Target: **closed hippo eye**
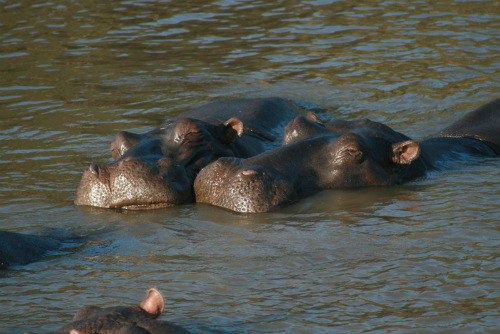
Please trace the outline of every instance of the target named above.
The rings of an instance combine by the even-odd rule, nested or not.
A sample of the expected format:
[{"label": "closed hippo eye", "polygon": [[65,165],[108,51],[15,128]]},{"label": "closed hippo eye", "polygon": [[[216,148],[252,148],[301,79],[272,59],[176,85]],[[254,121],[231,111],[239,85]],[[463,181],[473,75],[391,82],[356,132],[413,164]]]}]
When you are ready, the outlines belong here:
[{"label": "closed hippo eye", "polygon": [[353,147],[349,147],[349,148],[342,149],[337,155],[337,159],[348,162],[352,162],[359,163],[363,161],[364,159],[364,155],[362,151]]},{"label": "closed hippo eye", "polygon": [[184,140],[191,142],[195,142],[200,141],[203,137],[203,133],[201,130],[195,131],[193,130],[186,134],[185,133]]},{"label": "closed hippo eye", "polygon": [[187,140],[188,141],[196,140],[196,138],[202,135],[202,132],[198,125],[191,119],[183,119],[178,122],[173,131],[173,139],[172,137],[173,142],[179,145],[183,143]]},{"label": "closed hippo eye", "polygon": [[200,141],[203,137],[202,138],[203,133],[200,131],[191,131],[187,133],[185,133],[177,134],[174,139],[174,143],[181,145],[187,142],[191,143]]},{"label": "closed hippo eye", "polygon": [[345,162],[350,163],[361,163],[365,158],[366,146],[363,139],[360,135],[353,133],[347,133],[347,134],[340,136],[336,142],[335,147],[336,154],[334,159],[341,163]]}]

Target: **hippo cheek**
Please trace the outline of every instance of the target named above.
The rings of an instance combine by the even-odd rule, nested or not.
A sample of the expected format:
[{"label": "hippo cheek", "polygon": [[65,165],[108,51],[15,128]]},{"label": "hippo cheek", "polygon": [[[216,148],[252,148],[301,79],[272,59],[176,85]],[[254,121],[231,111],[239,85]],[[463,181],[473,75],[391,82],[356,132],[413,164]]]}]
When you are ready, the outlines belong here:
[{"label": "hippo cheek", "polygon": [[274,171],[250,169],[246,169],[239,173],[229,191],[230,197],[228,200],[231,210],[244,213],[260,213],[270,211],[286,203],[294,200],[296,196],[291,181],[278,172]]}]

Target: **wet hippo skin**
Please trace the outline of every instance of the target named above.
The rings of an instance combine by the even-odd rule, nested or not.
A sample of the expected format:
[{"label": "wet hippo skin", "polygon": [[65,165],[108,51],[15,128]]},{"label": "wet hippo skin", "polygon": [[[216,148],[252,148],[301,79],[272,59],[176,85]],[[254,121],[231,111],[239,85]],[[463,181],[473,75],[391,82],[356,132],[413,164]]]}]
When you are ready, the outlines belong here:
[{"label": "wet hippo skin", "polygon": [[298,115],[299,108],[292,102],[279,98],[259,98],[257,99],[238,99],[218,101],[193,109],[165,123],[159,127],[145,134],[135,134],[128,132],[118,133],[111,145],[112,156],[118,161],[105,165],[92,165],[83,175],[77,190],[75,204],[109,208],[152,208],[193,202],[193,182],[200,169],[220,157],[250,157],[265,151],[270,143],[275,141],[275,134],[280,132],[289,121]]},{"label": "wet hippo skin", "polygon": [[412,140],[392,144],[384,139],[372,138],[358,132],[346,134],[342,136],[326,135],[297,142],[272,150],[249,159],[229,158],[222,158],[202,169],[194,184],[194,188],[197,202],[211,204],[239,212],[265,212],[325,189],[357,187],[398,184],[421,175],[408,168],[410,162],[417,159],[419,153],[418,144]]},{"label": "wet hippo skin", "polygon": [[12,232],[0,231],[0,269],[6,269],[11,266],[22,265],[39,260],[49,251],[55,250],[60,247],[60,241],[47,237],[23,234]]},{"label": "wet hippo skin", "polygon": [[[220,133],[217,128],[232,122],[232,127],[236,130],[241,132],[236,146],[230,149],[236,150],[238,155],[250,156],[263,151],[265,143],[277,139],[273,136],[278,132],[276,130],[287,124],[290,120],[297,116],[300,108],[290,101],[280,98],[274,97],[272,98],[255,98],[222,100],[209,103],[192,109],[166,122],[160,126],[144,134],[137,134],[125,131],[118,133],[113,140],[110,148],[113,157],[116,161],[130,148],[152,137],[162,137],[171,133],[177,136],[182,136],[191,132],[197,132],[197,139],[206,143],[221,141],[226,142],[225,133]],[[236,137],[229,137],[230,140],[236,140]]]},{"label": "wet hippo skin", "polygon": [[148,290],[147,295],[140,305],[132,307],[123,306],[102,308],[95,306],[85,306],[78,310],[72,322],[55,331],[46,334],[189,334],[189,332],[181,327],[166,321],[157,320],[156,318],[163,312],[165,304],[163,297],[157,289],[152,288]]},{"label": "wet hippo skin", "polygon": [[192,201],[192,183],[186,173],[186,169],[174,160],[163,155],[161,151],[161,138],[150,138],[144,142],[130,149],[116,162],[105,165],[98,165],[92,164],[83,175],[77,190],[75,204],[108,208],[151,208],[177,205]]},{"label": "wet hippo skin", "polygon": [[351,188],[400,184],[425,175],[428,171],[441,169],[444,161],[466,159],[471,156],[492,157],[500,154],[500,100],[496,100],[478,108],[447,128],[423,142],[419,143],[385,125],[365,119],[356,121],[334,121],[322,125],[312,116],[304,117],[300,116],[287,125],[284,138],[286,145],[247,159],[233,158],[222,158],[202,169],[195,180],[194,187],[197,202],[215,205],[234,211],[251,213],[266,212],[322,190],[340,188]]}]

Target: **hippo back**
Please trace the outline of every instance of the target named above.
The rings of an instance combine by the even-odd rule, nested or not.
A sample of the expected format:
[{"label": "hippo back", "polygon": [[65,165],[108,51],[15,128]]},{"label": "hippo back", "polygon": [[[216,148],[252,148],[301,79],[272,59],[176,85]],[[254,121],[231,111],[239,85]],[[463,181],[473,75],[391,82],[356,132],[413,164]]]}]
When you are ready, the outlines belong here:
[{"label": "hippo back", "polygon": [[47,237],[37,236],[5,231],[0,231],[0,269],[6,269],[11,265],[20,265],[29,263],[40,259],[49,251],[58,249],[60,245],[60,242],[54,239]]},{"label": "hippo back", "polygon": [[480,107],[469,113],[451,125],[442,130],[432,137],[447,137],[470,138],[479,140],[487,144],[498,154],[500,154],[500,99],[497,99]]}]

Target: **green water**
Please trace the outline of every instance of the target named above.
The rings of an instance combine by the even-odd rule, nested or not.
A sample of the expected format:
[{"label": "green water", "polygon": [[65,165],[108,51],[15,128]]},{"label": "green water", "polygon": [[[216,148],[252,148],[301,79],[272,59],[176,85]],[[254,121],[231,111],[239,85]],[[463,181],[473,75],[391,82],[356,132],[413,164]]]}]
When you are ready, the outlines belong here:
[{"label": "green water", "polygon": [[155,286],[166,296],[167,306],[163,317],[198,333],[497,333],[500,329],[500,160],[481,160],[398,187],[326,192],[270,214],[243,216],[202,205],[186,205],[175,208],[132,212],[78,208],[72,204],[80,176],[90,163],[110,162],[109,142],[119,130],[145,131],[193,106],[222,98],[279,96],[318,105],[332,117],[351,119],[367,117],[387,124],[417,140],[432,134],[476,107],[500,96],[500,1],[212,1],[131,1],[111,2],[51,1],[0,1],[0,223],[5,231],[81,236],[83,241],[71,241],[42,261],[0,273],[0,333],[45,332],[63,325],[84,303],[105,306],[139,303],[148,287]]}]

